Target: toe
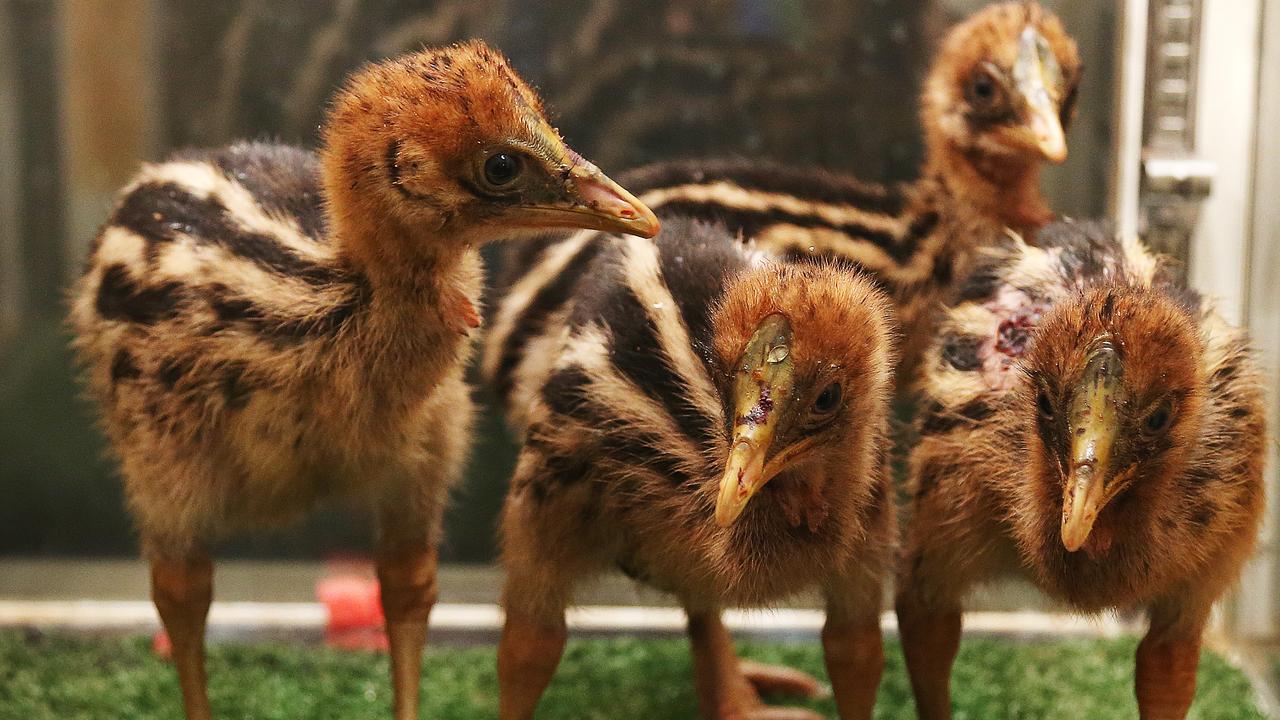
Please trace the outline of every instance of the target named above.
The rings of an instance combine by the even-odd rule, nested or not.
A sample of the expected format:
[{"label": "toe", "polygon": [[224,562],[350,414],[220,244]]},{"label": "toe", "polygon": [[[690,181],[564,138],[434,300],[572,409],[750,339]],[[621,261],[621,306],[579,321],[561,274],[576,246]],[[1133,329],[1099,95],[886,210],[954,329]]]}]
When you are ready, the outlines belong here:
[{"label": "toe", "polygon": [[830,696],[830,689],[812,676],[789,667],[765,664],[744,660],[739,663],[743,675],[760,694],[779,694],[812,699]]}]

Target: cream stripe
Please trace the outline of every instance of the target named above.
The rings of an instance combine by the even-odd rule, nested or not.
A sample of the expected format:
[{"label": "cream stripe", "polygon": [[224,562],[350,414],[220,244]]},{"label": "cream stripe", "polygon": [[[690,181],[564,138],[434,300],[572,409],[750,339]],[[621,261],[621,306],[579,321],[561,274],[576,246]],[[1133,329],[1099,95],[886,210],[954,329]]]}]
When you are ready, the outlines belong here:
[{"label": "cream stripe", "polygon": [[915,252],[906,265],[901,265],[876,244],[855,238],[841,232],[825,228],[806,228],[788,224],[775,224],[758,233],[755,239],[758,246],[776,255],[781,255],[789,250],[821,255],[830,254],[849,259],[860,264],[868,271],[899,284],[905,284],[923,279],[929,275],[931,254],[923,252]]},{"label": "cream stripe", "polygon": [[244,230],[269,236],[289,248],[313,259],[333,258],[333,249],[304,234],[292,217],[274,215],[266,211],[245,187],[231,180],[218,168],[208,163],[195,161],[181,161],[145,165],[131,189],[146,183],[175,183],[200,199],[214,199],[228,209],[229,213]]},{"label": "cream stripe", "polygon": [[588,230],[579,232],[545,249],[539,261],[524,274],[508,290],[499,304],[495,318],[487,333],[481,363],[482,374],[490,382],[495,380],[503,349],[509,337],[516,330],[516,324],[540,290],[554,280],[585,245],[596,235],[597,231]]},{"label": "cream stripe", "polygon": [[661,349],[672,365],[672,369],[681,377],[688,392],[686,398],[716,424],[724,422],[723,409],[703,363],[694,354],[692,343],[679,308],[660,275],[658,249],[654,242],[627,235],[625,269],[627,282],[656,328]]},{"label": "cream stripe", "polygon": [[640,199],[655,210],[668,203],[681,201],[713,203],[738,210],[763,212],[780,211],[798,215],[816,217],[832,225],[857,224],[872,230],[899,236],[905,231],[900,217],[865,211],[853,205],[818,202],[803,199],[787,194],[746,189],[725,180],[704,184],[690,184],[651,190],[641,194]]},{"label": "cream stripe", "polygon": [[[565,351],[557,364],[557,368],[579,367],[590,379],[588,391],[592,400],[608,408],[612,416],[620,423],[643,430],[657,438],[661,444],[654,452],[663,452],[677,459],[691,473],[701,472],[705,463],[702,455],[692,441],[684,435],[667,411],[632,382],[618,374],[609,357],[609,338],[602,328],[592,325],[582,329],[567,341]],[[611,428],[597,428],[608,433]]]}]

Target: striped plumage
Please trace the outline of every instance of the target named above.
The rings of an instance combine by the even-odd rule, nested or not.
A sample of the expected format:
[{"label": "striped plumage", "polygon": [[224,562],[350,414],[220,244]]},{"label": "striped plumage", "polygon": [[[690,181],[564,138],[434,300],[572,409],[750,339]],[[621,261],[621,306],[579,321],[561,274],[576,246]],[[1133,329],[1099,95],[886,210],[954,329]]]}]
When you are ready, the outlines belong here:
[{"label": "striped plumage", "polygon": [[1038,248],[1011,237],[983,254],[954,307],[947,311],[922,366],[919,442],[910,456],[914,507],[900,574],[898,613],[922,718],[949,718],[947,676],[959,638],[961,602],[970,588],[999,574],[1019,573],[1081,613],[1146,609],[1152,625],[1138,652],[1137,690],[1142,718],[1183,718],[1193,696],[1200,635],[1212,605],[1234,581],[1253,547],[1262,511],[1265,420],[1260,374],[1244,332],[1225,323],[1208,301],[1173,280],[1173,273],[1136,240],[1116,240],[1104,224],[1056,223],[1041,230]]},{"label": "striped plumage", "polygon": [[[1040,167],[1044,161],[1061,162],[1067,154],[1062,132],[1071,117],[1081,69],[1075,46],[1057,18],[1032,3],[1016,2],[990,6],[948,32],[924,85],[921,111],[927,157],[919,180],[904,185],[873,185],[821,170],[754,161],[678,161],[628,172],[623,181],[660,215],[695,217],[719,222],[765,251],[790,260],[839,257],[866,269],[892,298],[903,333],[899,382],[908,383],[919,356],[932,336],[932,320],[955,279],[963,276],[973,250],[999,238],[1007,227],[1029,233],[1052,217],[1038,189]],[[518,299],[505,304],[487,341],[485,372],[502,394],[527,392],[523,377],[543,372],[540,348],[543,319],[561,312],[554,301],[563,299],[561,271],[573,275],[593,250],[579,237],[550,239],[521,248],[511,280]]]},{"label": "striped plumage", "polygon": [[497,54],[480,43],[468,43],[369,66],[353,76],[328,113],[322,154],[258,142],[180,155],[145,167],[124,192],[93,245],[85,273],[72,293],[70,318],[90,393],[98,403],[153,570],[153,595],[172,638],[189,718],[209,718],[202,660],[203,625],[212,591],[209,545],[232,530],[289,520],[322,498],[336,497],[372,506],[379,524],[378,569],[393,658],[397,719],[417,717],[418,659],[435,590],[435,549],[444,497],[461,470],[473,414],[464,376],[482,277],[477,244],[552,227],[596,227],[653,234],[657,226],[648,210],[566,147],[544,117],[538,99]]},{"label": "striped plumage", "polygon": [[[563,613],[575,583],[616,568],[653,587],[675,594],[689,611],[704,712],[709,717],[736,717],[759,702],[745,685],[718,617],[721,607],[768,605],[816,585],[826,591],[830,608],[829,637],[836,657],[857,657],[855,679],[837,668],[833,676],[840,705],[854,718],[869,710],[879,666],[878,608],[881,577],[891,559],[895,529],[885,450],[893,354],[888,303],[854,269],[833,265],[768,263],[718,226],[670,219],[657,239],[588,237],[593,256],[567,290],[572,302],[540,350],[552,358],[544,375],[530,379],[529,406],[516,413],[524,440],[502,520],[508,624],[500,657],[504,719],[528,717],[554,667],[563,638]],[[732,446],[770,412],[779,418],[772,444],[762,441],[784,469],[734,518],[718,514]],[[789,318],[789,341],[773,359],[794,364],[794,386],[749,374],[744,349],[754,346],[753,332],[780,315]],[[734,379],[745,372],[767,389],[747,413]],[[813,408],[831,401],[832,383],[839,408],[813,422]],[[811,448],[792,458],[787,448]]]}]

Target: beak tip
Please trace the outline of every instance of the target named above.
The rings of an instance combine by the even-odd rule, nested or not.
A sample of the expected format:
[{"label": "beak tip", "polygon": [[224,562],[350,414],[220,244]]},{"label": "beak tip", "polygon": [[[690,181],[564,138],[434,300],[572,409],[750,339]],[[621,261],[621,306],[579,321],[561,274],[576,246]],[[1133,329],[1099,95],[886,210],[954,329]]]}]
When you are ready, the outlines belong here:
[{"label": "beak tip", "polygon": [[639,222],[643,223],[635,227],[635,234],[646,239],[650,239],[658,235],[661,229],[661,223],[653,213],[646,208],[646,214],[641,217]]}]

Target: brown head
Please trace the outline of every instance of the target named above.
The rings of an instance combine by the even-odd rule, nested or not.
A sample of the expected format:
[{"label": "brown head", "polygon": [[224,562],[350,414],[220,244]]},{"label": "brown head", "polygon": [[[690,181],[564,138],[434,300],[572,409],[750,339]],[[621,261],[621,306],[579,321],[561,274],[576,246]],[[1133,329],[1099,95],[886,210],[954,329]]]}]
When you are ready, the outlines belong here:
[{"label": "brown head", "polygon": [[[805,520],[812,528],[832,510],[833,497],[869,497],[878,440],[886,417],[894,360],[891,312],[887,299],[869,282],[848,270],[829,265],[769,265],[748,272],[729,287],[714,316],[715,339],[714,350],[731,442],[716,506],[716,521],[725,528],[736,521],[752,498],[763,493],[762,501],[777,502],[793,526]],[[828,480],[861,479],[862,487],[830,487]]]},{"label": "brown head", "polygon": [[1065,552],[1095,561],[1148,555],[1153,529],[1176,525],[1180,504],[1178,480],[1200,438],[1207,383],[1201,368],[1205,349],[1189,310],[1159,290],[1122,283],[1091,289],[1054,307],[1043,320],[1023,361],[1027,377],[1019,393],[1019,406],[1027,418],[1029,458],[1037,507],[1027,509],[1049,556],[1068,563],[1049,536],[1056,536]]},{"label": "brown head", "polygon": [[1072,116],[1082,68],[1074,41],[1067,35],[1059,19],[1033,2],[1007,2],[986,7],[949,31],[927,77],[922,98],[922,119],[930,165],[941,173],[952,175],[958,186],[979,183],[997,188],[1021,189],[1037,180],[1041,162],[1062,163],[1068,155],[1064,132]]},{"label": "brown head", "polygon": [[323,174],[334,231],[358,258],[409,261],[427,244],[451,243],[459,247],[545,228],[589,228],[651,236],[657,232],[657,220],[649,209],[567,146],[546,118],[540,98],[510,67],[505,58],[479,41],[413,53],[367,67],[354,74],[333,101],[323,132]]}]

